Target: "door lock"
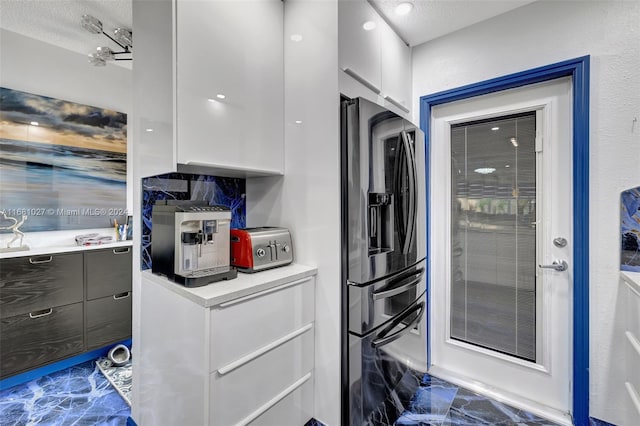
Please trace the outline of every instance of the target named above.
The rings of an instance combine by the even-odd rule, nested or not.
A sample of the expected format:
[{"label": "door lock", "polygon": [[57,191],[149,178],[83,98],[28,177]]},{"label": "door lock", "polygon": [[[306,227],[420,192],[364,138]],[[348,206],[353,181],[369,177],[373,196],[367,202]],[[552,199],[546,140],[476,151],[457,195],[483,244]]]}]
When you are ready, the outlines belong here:
[{"label": "door lock", "polygon": [[559,248],[565,247],[568,243],[566,239],[562,237],[558,237],[553,239],[553,244],[557,247],[561,247]]}]

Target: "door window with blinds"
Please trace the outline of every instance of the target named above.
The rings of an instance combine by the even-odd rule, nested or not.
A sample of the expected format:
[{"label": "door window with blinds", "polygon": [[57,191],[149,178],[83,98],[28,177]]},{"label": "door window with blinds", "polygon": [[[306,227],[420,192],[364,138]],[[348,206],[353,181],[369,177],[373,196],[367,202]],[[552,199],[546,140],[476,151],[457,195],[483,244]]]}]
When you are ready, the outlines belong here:
[{"label": "door window with blinds", "polygon": [[457,124],[451,127],[451,259],[450,330],[451,338],[534,362],[536,357],[536,169],[536,112],[531,112]]}]

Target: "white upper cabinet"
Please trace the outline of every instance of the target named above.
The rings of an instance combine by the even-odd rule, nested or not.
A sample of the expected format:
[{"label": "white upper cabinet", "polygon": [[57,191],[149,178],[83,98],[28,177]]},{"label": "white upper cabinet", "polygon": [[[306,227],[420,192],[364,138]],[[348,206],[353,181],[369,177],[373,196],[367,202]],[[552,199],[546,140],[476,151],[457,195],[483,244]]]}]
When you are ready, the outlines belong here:
[{"label": "white upper cabinet", "polygon": [[283,6],[281,0],[219,1],[177,0],[177,162],[181,164],[214,166],[224,170],[246,171],[261,174],[282,174],[284,169],[284,92],[283,47]]},{"label": "white upper cabinet", "polygon": [[382,59],[381,64],[381,68],[382,86],[383,90],[382,94],[386,101],[395,105],[405,112],[409,112],[411,105],[412,77],[412,63],[411,50],[385,22],[381,29],[381,55]]},{"label": "white upper cabinet", "polygon": [[380,66],[381,56],[380,44],[381,40],[381,25],[383,21],[371,6],[363,1],[338,1],[339,66],[342,70],[376,93],[380,93],[381,83],[381,70]]},{"label": "white upper cabinet", "polygon": [[340,77],[340,89],[347,97],[363,96],[386,107],[407,116],[411,106],[412,68],[411,50],[390,27],[365,0],[340,0],[338,4],[338,18],[339,66],[348,79],[344,75]]},{"label": "white upper cabinet", "polygon": [[133,86],[134,90],[133,101],[134,161],[133,166],[137,177],[151,176],[170,172],[176,169],[174,126],[175,126],[174,102],[175,92],[175,78],[173,57],[175,33],[174,16],[174,5],[172,0],[161,0],[155,1],[137,0],[132,3],[133,23],[135,30],[135,56],[133,72]]}]

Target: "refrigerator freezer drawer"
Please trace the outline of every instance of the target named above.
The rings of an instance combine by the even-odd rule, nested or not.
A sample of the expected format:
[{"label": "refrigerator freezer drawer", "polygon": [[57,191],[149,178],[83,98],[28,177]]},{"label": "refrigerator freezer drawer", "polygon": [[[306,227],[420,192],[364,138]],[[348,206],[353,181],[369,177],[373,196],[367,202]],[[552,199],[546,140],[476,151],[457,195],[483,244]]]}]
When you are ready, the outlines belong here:
[{"label": "refrigerator freezer drawer", "polygon": [[396,418],[407,408],[411,399],[422,380],[427,368],[426,339],[426,295],[422,294],[416,303],[375,331],[364,337],[349,334],[349,404],[351,425],[383,424],[383,419]]},{"label": "refrigerator freezer drawer", "polygon": [[349,332],[362,336],[372,331],[414,303],[426,290],[426,261],[423,260],[393,275],[364,286],[349,284],[348,289],[349,317]]}]

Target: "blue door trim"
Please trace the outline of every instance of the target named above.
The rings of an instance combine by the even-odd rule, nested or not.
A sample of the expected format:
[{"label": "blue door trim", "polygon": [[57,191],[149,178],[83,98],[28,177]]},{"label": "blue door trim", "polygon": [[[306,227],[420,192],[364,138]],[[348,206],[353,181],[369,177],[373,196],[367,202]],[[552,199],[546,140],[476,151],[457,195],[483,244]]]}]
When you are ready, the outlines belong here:
[{"label": "blue door trim", "polygon": [[[427,158],[427,180],[429,176],[430,128],[431,108],[437,105],[568,76],[572,76],[573,92],[573,208],[574,245],[573,334],[573,423],[580,426],[589,424],[589,246],[589,84],[590,56],[585,56],[553,64],[421,97],[420,102],[420,125],[425,134]],[[430,212],[430,189],[427,185],[427,218]],[[429,274],[427,276],[427,291],[430,290]],[[427,219],[427,236],[430,236],[429,222]],[[427,258],[431,257],[428,243],[427,248]]]}]

